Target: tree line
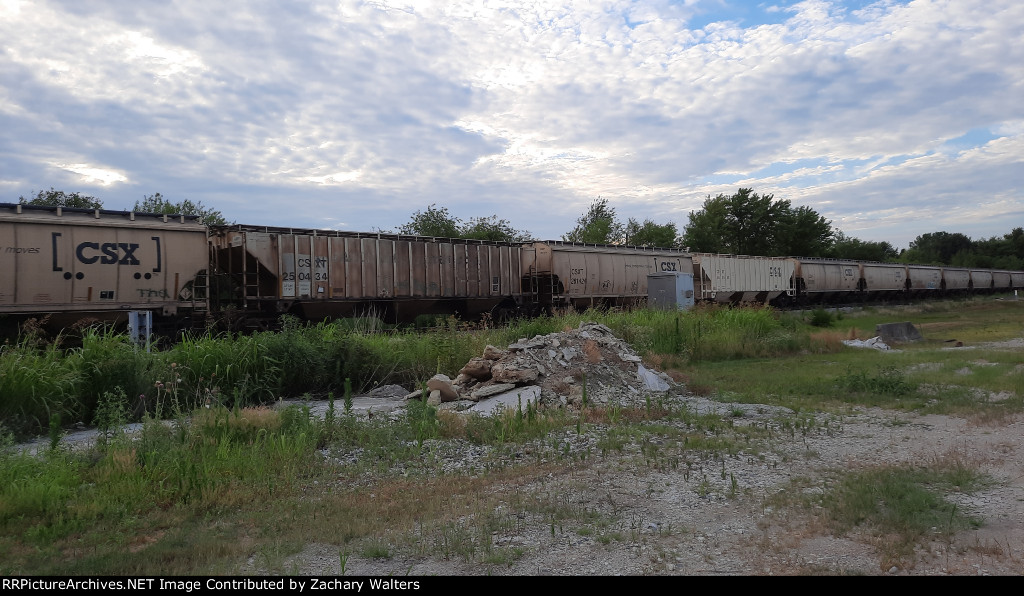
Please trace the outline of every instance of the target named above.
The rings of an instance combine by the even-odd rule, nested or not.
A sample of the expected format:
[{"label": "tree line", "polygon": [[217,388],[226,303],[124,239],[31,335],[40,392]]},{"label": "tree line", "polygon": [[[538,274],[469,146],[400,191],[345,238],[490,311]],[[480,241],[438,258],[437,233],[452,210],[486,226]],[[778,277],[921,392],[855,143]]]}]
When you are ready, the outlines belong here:
[{"label": "tree line", "polygon": [[[203,205],[201,201],[194,202],[188,199],[174,202],[164,197],[159,192],[152,195],[144,196],[142,200],[137,200],[131,210],[135,212],[174,215],[193,215],[198,216],[203,224],[210,225],[226,224],[227,220],[220,211]],[[23,196],[19,197],[19,204],[42,206],[58,206],[67,208],[104,209],[102,200],[95,197],[76,192],[69,193],[51,188],[46,191],[39,191],[28,198]]]},{"label": "tree line", "polygon": [[[690,212],[687,225],[680,231],[674,222],[659,223],[650,219],[621,221],[607,199],[598,196],[577,220],[574,228],[561,237],[569,242],[683,249],[694,252],[772,256],[794,256],[1000,269],[1024,270],[1024,228],[1018,227],[1001,237],[973,240],[960,233],[938,232],[919,235],[905,250],[899,251],[888,242],[867,241],[848,236],[815,210],[806,206],[794,207],[789,200],[776,200],[772,194],[761,195],[748,188],[740,188],[733,195],[709,195],[698,210]],[[509,221],[496,216],[476,217],[464,220],[451,214],[447,208],[431,204],[423,210],[417,210],[395,233],[413,235],[523,243],[535,239],[528,231],[515,228]],[[228,223],[221,212],[189,199],[173,202],[157,193],[136,201],[133,210],[139,212],[198,215],[203,223],[211,225]],[[67,193],[52,189],[18,199],[22,204],[88,208],[102,208],[102,200],[79,193]]]}]

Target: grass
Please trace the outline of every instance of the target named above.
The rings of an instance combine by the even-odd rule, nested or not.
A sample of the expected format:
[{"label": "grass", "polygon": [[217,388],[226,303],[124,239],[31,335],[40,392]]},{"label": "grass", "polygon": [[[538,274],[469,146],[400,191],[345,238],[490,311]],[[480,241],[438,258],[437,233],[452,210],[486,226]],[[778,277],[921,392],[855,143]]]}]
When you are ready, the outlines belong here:
[{"label": "grass", "polygon": [[988,483],[990,479],[959,459],[922,466],[882,466],[839,472],[820,500],[828,524],[841,535],[857,530],[865,531],[883,555],[883,565],[905,566],[912,559],[915,547],[923,540],[949,539],[958,532],[979,527],[982,520],[969,515],[945,498],[945,494],[951,492],[971,493]]},{"label": "grass", "polygon": [[[496,570],[517,564],[530,551],[506,540],[538,526],[558,540],[586,539],[607,547],[669,538],[644,535],[643,512],[583,479],[604,470],[620,470],[658,494],[657,477],[681,478],[694,499],[743,500],[755,491],[737,471],[738,461],[771,467],[784,459],[776,445],[837,432],[835,421],[853,407],[954,414],[995,422],[1024,409],[1024,379],[1017,353],[997,349],[943,350],[950,329],[970,344],[1019,337],[1024,331],[1019,303],[990,301],[891,313],[879,310],[843,314],[827,328],[815,326],[809,315],[711,308],[685,314],[643,311],[574,313],[519,322],[502,329],[467,329],[451,319],[425,334],[357,329],[345,324],[286,325],[284,333],[236,337],[198,336],[154,354],[136,352],[115,334],[85,330],[80,347],[65,350],[27,339],[0,352],[0,481],[0,575],[155,575],[289,573],[292,557],[309,543],[333,544],[343,573],[350,556],[386,561],[407,557],[435,557]],[[719,414],[699,414],[677,402],[658,398],[635,404],[586,405],[578,411],[521,406],[491,417],[460,415],[413,401],[400,416],[355,416],[349,406],[352,390],[389,382],[416,384],[438,371],[450,374],[485,347],[562,330],[592,320],[604,323],[696,393],[721,401],[786,406],[795,414],[751,419],[736,405]],[[815,503],[836,533],[868,532],[886,556],[899,561],[939,528],[945,537],[978,523],[941,498],[950,491],[972,491],[986,482],[973,464],[950,459],[913,467],[871,467],[835,472]],[[47,428],[56,415],[72,421],[86,416],[103,431],[103,439],[87,452],[48,448],[33,456],[13,449],[14,429]],[[895,318],[914,320],[927,339],[900,352],[857,351],[840,343]],[[283,394],[344,395],[323,421],[299,407],[272,410],[263,404]],[[124,423],[142,418],[142,431],[129,435]]]}]

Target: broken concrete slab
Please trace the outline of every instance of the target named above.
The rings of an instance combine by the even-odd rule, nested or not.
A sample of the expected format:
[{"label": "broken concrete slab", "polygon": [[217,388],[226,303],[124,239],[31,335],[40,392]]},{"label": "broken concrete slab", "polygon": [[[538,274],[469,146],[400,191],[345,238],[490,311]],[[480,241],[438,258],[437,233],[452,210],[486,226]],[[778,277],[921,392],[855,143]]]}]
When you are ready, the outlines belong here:
[{"label": "broken concrete slab", "polygon": [[502,410],[508,409],[513,411],[520,407],[525,409],[528,404],[535,403],[540,398],[541,388],[535,385],[514,389],[481,401],[476,403],[469,411],[485,415],[491,415]]},{"label": "broken concrete slab", "polygon": [[667,392],[670,388],[669,383],[656,373],[647,369],[641,364],[638,367],[638,377],[643,383],[645,388],[651,391],[660,392]]},{"label": "broken concrete slab", "polygon": [[896,323],[886,323],[876,325],[876,334],[888,343],[901,343],[921,341],[924,338],[911,322],[898,322]]}]

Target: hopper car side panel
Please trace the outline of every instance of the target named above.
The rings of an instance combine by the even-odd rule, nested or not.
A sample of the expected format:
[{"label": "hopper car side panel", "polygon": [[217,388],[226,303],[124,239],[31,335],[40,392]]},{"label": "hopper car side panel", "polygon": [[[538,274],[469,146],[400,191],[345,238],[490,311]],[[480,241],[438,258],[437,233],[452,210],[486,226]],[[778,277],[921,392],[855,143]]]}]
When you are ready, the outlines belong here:
[{"label": "hopper car side panel", "polygon": [[860,298],[864,285],[862,265],[858,262],[820,259],[794,259],[794,283],[801,302],[834,302]]},{"label": "hopper car side panel", "polygon": [[908,279],[905,265],[880,263],[864,263],[862,267],[866,291],[873,294],[884,294],[901,293],[906,291]]},{"label": "hopper car side panel", "polygon": [[971,281],[974,290],[982,292],[989,291],[993,288],[993,283],[994,279],[992,270],[971,269]]},{"label": "hopper car side panel", "polygon": [[963,268],[954,268],[944,267],[942,270],[942,289],[948,292],[964,292],[971,289],[971,278],[969,269]]},{"label": "hopper car side panel", "polygon": [[147,214],[101,210],[46,208],[7,204],[0,207],[0,313],[98,313],[134,310],[149,310],[161,315],[175,315],[180,310],[206,310],[207,229],[188,218],[173,219]]},{"label": "hopper car side panel", "polygon": [[767,303],[793,297],[795,293],[793,282],[796,265],[794,260],[780,257],[762,257],[738,255],[722,255],[701,253],[692,255],[695,290],[698,300],[735,304],[747,302]]},{"label": "hopper car side panel", "polygon": [[919,296],[931,293],[935,293],[941,290],[942,282],[942,271],[939,267],[916,265],[908,265],[907,268],[908,281],[907,286],[909,292],[914,295]]},{"label": "hopper car side panel", "polygon": [[[229,288],[228,294],[222,294],[220,308],[232,303],[243,311],[268,318],[287,311],[312,320],[365,313],[396,321],[408,321],[420,314],[453,314],[478,315],[510,300],[514,306],[519,290],[519,246],[486,244],[471,241],[361,234],[326,230],[296,230],[231,226],[214,228],[211,235],[221,287]],[[260,284],[241,282],[247,276],[253,279],[252,269],[259,269]],[[258,266],[265,260],[273,264],[270,268]]]},{"label": "hopper car side panel", "polygon": [[1006,291],[1012,289],[1011,273],[1008,271],[997,270],[992,272],[993,278],[993,289],[997,292]]},{"label": "hopper car side panel", "polygon": [[522,276],[521,284],[524,289],[524,300],[531,305],[544,309],[551,306],[571,306],[582,309],[598,306],[631,305],[647,299],[647,275],[658,272],[692,271],[692,261],[687,253],[675,250],[548,242],[535,242],[522,246]]}]

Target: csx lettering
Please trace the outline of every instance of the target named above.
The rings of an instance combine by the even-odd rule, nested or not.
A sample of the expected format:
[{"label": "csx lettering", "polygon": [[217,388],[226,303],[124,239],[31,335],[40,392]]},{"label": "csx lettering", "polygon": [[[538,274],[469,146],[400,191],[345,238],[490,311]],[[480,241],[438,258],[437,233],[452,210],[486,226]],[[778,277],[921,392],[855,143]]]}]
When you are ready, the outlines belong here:
[{"label": "csx lettering", "polygon": [[[81,242],[76,249],[76,255],[79,261],[85,264],[92,264],[98,262],[103,264],[139,265],[140,261],[133,255],[140,245],[135,243],[111,243]],[[123,255],[118,256],[121,251]]]},{"label": "csx lettering", "polygon": [[661,262],[661,271],[677,271],[677,264],[673,262]]}]

